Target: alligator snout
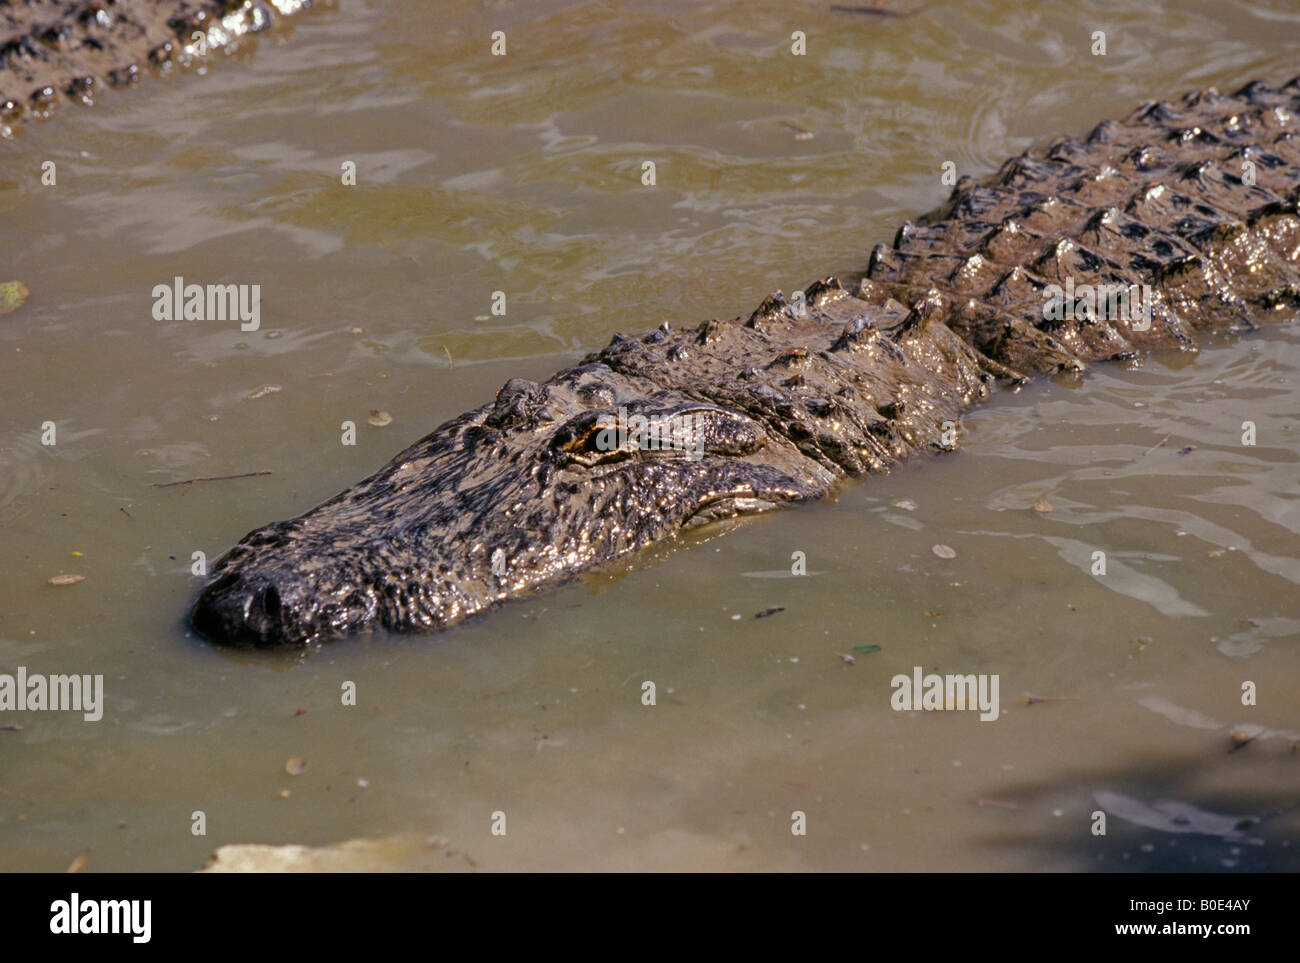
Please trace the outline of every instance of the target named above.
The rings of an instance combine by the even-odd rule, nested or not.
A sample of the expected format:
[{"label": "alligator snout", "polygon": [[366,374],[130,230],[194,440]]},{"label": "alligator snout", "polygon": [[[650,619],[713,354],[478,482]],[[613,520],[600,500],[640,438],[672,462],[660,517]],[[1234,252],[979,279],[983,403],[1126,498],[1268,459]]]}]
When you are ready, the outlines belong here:
[{"label": "alligator snout", "polygon": [[258,571],[254,572],[230,572],[214,581],[202,591],[191,614],[192,625],[206,638],[222,640],[230,644],[255,647],[277,647],[303,643],[307,639],[298,637],[295,628],[303,623],[295,607],[299,602],[291,577]]}]

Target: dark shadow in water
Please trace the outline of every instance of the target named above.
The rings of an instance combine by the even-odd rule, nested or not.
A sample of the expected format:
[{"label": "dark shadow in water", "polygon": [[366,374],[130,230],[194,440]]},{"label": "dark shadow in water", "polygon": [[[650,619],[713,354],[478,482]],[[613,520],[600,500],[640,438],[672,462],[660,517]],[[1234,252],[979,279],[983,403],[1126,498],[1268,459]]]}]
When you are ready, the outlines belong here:
[{"label": "dark shadow in water", "polygon": [[[1252,788],[1258,786],[1300,785],[1300,752],[1276,740],[1229,754],[1226,747],[1203,755],[1163,758],[1050,778],[990,793],[982,804],[1005,812],[1009,829],[981,840],[990,847],[1020,850],[1041,858],[1044,864],[1082,871],[1121,872],[1295,872],[1300,869],[1300,789]],[[1104,811],[1106,836],[1092,835],[1089,814]],[[1240,789],[1206,788],[1234,781]],[[1229,781],[1222,777],[1230,770],[1238,770]],[[1065,810],[1059,818],[1052,815],[1053,810]]]}]

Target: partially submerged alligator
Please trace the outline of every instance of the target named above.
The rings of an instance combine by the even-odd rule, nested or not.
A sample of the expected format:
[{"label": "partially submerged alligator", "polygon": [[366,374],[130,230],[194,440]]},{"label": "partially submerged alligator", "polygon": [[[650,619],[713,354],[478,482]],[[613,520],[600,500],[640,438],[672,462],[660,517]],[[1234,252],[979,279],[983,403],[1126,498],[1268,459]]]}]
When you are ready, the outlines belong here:
[{"label": "partially submerged alligator", "polygon": [[[773,293],[747,318],[658,330],[638,339],[616,335],[609,346],[542,384],[512,378],[489,404],[445,423],[362,482],[298,518],[258,528],[221,559],[192,611],[192,625],[214,642],[262,646],[302,646],[369,625],[409,631],[440,628],[696,525],[823,496],[845,477],[881,472],[917,451],[953,448],[959,416],[1000,379],[1014,381],[1150,349],[1193,349],[1207,333],[1251,330],[1260,317],[1300,305],[1300,83],[1300,77],[1276,91],[1254,82],[1229,97],[1208,89],[1177,102],[1146,104],[1124,123],[1103,122],[1085,140],[1067,139],[1011,159],[989,181],[960,180],[944,207],[899,229],[893,246],[874,249],[866,276],[852,292],[828,277],[792,303]],[[1143,311],[1120,310],[1092,290],[1143,291]]]},{"label": "partially submerged alligator", "polygon": [[49,115],[62,98],[90,105],[104,89],[134,86],[151,70],[162,73],[189,66],[213,52],[227,50],[247,36],[267,30],[279,17],[295,14],[318,0],[78,0],[0,0],[0,139],[10,135],[21,120]]}]

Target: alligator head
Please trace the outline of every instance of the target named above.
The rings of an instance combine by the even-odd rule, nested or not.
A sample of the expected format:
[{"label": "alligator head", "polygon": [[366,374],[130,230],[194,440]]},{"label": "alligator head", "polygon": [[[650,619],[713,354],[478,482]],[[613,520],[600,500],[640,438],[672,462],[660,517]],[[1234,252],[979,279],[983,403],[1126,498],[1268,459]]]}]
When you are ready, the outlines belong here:
[{"label": "alligator head", "polygon": [[206,637],[255,646],[303,645],[369,625],[409,631],[444,627],[503,599],[644,546],[700,521],[757,511],[818,493],[764,452],[768,438],[764,426],[744,414],[667,391],[635,394],[604,365],[581,366],[545,386],[514,378],[500,390],[495,403],[446,424],[361,483],[299,518],[269,525],[250,534],[219,563],[193,611],[193,623]]}]

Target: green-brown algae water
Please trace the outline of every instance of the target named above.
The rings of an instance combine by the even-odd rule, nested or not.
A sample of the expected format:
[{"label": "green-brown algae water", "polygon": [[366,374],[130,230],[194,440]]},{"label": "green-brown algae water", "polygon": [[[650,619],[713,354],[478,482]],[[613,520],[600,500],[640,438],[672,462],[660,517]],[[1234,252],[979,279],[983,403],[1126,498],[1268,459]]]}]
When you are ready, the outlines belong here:
[{"label": "green-brown algae water", "polygon": [[[153,82],[27,127],[0,147],[0,280],[22,279],[32,296],[0,322],[0,532],[0,671],[103,673],[105,714],[0,712],[0,870],[61,870],[88,848],[87,870],[192,870],[223,844],[397,839],[392,865],[481,869],[1295,869],[1300,866],[1300,604],[1300,328],[1284,324],[1192,354],[1156,356],[1003,391],[966,417],[961,450],[854,484],[830,501],[708,531],[437,635],[345,639],[298,659],[214,649],[186,628],[193,551],[214,559],[252,527],[297,514],[362,478],[440,422],[486,401],[508,377],[542,378],[623,333],[746,313],[770,291],[863,271],[871,247],[944,198],[941,163],[980,177],[1025,148],[1196,88],[1293,77],[1298,14],[1289,3],[944,4],[898,20],[833,13],[818,4],[471,4],[344,3],[197,75]],[[151,290],[173,280],[261,284],[261,325],[153,320]],[[892,711],[890,678],[924,670],[999,675],[1002,714]],[[1259,819],[1216,836],[1197,813]],[[155,483],[259,471],[273,474],[160,488]],[[1102,798],[1111,812],[1105,838],[1089,832]],[[508,55],[490,56],[492,30],[506,31]],[[357,423],[358,445],[340,445],[341,422]],[[656,161],[657,186],[641,186],[642,161]],[[1107,55],[1090,54],[1093,30],[1107,32]],[[493,812],[508,814],[508,836],[490,834]],[[794,30],[807,34],[807,56],[790,56]],[[56,422],[58,445],[40,445],[43,422]],[[791,835],[794,810],[807,813],[808,835]],[[1107,575],[1091,575],[1093,551],[1107,552]],[[808,576],[789,576],[794,552],[805,553]],[[356,187],[340,184],[344,161],[357,164]],[[491,314],[493,291],[507,293],[507,315]],[[57,185],[40,184],[45,160],[57,163]],[[644,681],[656,682],[657,706],[641,705]],[[386,428],[366,423],[372,408],[393,414]],[[1242,683],[1257,684],[1257,706],[1242,705]]]}]

